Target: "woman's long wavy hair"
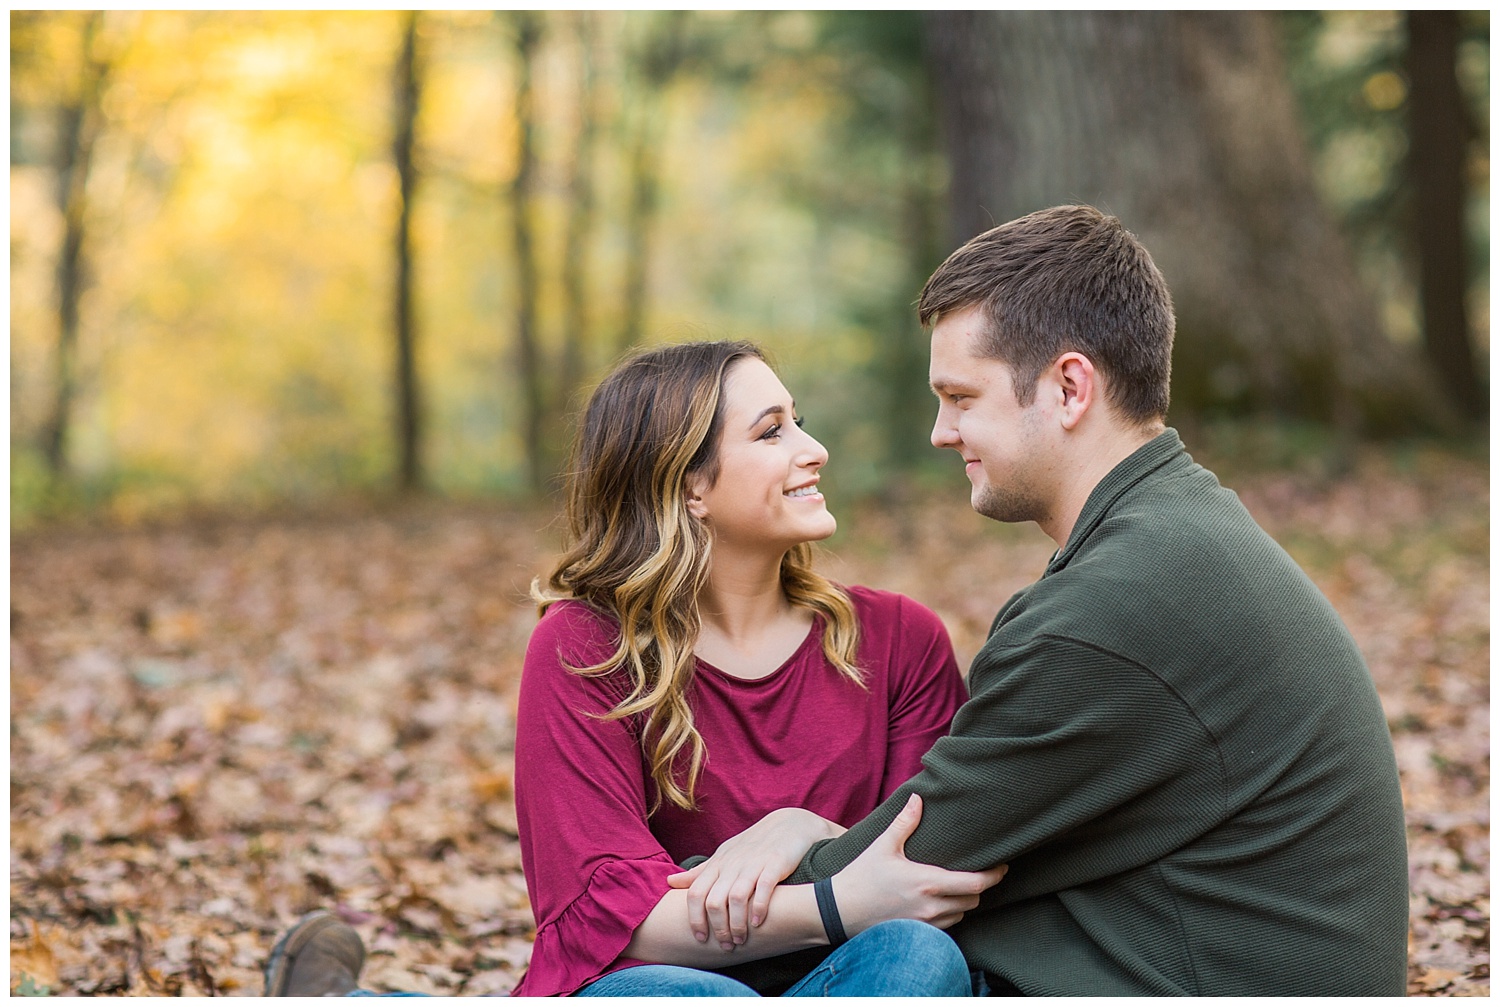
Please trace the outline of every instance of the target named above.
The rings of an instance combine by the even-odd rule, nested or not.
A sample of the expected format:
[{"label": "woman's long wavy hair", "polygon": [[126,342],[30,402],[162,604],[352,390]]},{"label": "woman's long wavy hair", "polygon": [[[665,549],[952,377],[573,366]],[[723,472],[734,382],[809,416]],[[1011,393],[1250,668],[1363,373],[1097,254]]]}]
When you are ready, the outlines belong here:
[{"label": "woman's long wavy hair", "polygon": [[[694,724],[688,693],[695,671],[694,648],[700,632],[699,595],[708,582],[713,540],[710,529],[687,511],[687,476],[700,472],[711,484],[717,479],[725,378],[736,361],[765,358],[758,348],[747,342],[695,342],[656,348],[628,358],[599,385],[588,402],[570,459],[566,511],[569,546],[549,577],[545,592],[533,581],[532,594],[542,612],[555,601],[574,598],[617,620],[620,634],[616,652],[597,664],[570,669],[582,675],[605,675],[620,669],[628,674],[630,690],[604,719],[645,718],[637,731],[657,791],[652,813],[666,800],[683,809],[696,809],[695,790],[705,756],[705,744]],[[862,686],[862,674],[856,666],[857,622],[848,594],[812,570],[812,545],[803,542],[782,557],[781,583],[789,602],[823,617],[823,652],[838,670]],[[678,768],[683,751],[688,751],[685,778]]]}]

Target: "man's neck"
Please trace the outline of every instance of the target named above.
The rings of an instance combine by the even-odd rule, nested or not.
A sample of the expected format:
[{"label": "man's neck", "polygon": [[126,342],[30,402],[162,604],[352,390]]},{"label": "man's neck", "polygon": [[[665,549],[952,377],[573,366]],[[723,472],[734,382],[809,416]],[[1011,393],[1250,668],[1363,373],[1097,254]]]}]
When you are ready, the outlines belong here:
[{"label": "man's neck", "polygon": [[1093,491],[1104,478],[1135,451],[1165,431],[1165,425],[1158,420],[1144,425],[1105,424],[1088,431],[1070,446],[1070,462],[1063,465],[1056,507],[1048,517],[1037,522],[1041,530],[1055,541],[1059,549],[1065,548],[1079,516]]}]

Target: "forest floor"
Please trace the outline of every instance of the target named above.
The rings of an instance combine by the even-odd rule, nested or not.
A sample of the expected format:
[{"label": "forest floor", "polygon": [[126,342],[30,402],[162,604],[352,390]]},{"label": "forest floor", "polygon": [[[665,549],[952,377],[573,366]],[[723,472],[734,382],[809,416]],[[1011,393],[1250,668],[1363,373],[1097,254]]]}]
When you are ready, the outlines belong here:
[{"label": "forest floor", "polygon": [[[11,988],[14,993],[258,995],[263,962],[278,933],[311,907],[334,907],[361,932],[371,953],[363,979],[368,987],[466,995],[508,991],[527,963],[532,922],[520,869],[511,787],[514,700],[521,655],[535,616],[525,590],[556,548],[553,518],[543,510],[430,503],[386,510],[190,520],[144,527],[56,526],[17,534],[11,544]],[[1411,880],[1410,994],[1489,994],[1489,474],[1479,453],[1430,447],[1366,448],[1337,476],[1318,465],[1256,466],[1230,445],[1205,458],[1309,572],[1346,620],[1369,661],[1391,728],[1406,802]],[[901,510],[833,507],[844,525],[823,567],[839,579],[906,591],[945,619],[965,667],[1005,598],[1040,574],[1053,547],[1034,527],[1003,527],[976,517],[960,484],[917,494]]]}]

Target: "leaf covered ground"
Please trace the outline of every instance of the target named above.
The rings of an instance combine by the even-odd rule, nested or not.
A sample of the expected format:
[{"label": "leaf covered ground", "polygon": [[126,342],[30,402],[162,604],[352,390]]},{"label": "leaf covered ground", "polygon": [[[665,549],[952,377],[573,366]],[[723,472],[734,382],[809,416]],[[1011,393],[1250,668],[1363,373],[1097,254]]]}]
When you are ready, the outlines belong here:
[{"label": "leaf covered ground", "polygon": [[[359,929],[371,953],[363,979],[368,987],[466,995],[508,991],[526,964],[532,922],[520,873],[510,779],[516,673],[534,615],[525,588],[556,548],[550,512],[431,504],[393,510],[187,520],[149,527],[52,527],[15,536],[11,552],[11,991],[86,994],[259,994],[261,965],[277,934],[306,909],[332,906]],[[1410,993],[1483,996],[1489,993],[1489,668],[1488,469],[1470,451],[1365,449],[1342,475],[1309,468],[1219,469],[1261,521],[1303,564],[1345,618],[1368,659],[1389,718],[1407,806],[1411,886]],[[1033,528],[1001,527],[972,515],[960,488],[945,484],[897,511],[835,509],[843,523],[824,568],[838,578],[906,591],[939,611],[965,664],[1004,598],[1039,574],[1053,546]]]}]

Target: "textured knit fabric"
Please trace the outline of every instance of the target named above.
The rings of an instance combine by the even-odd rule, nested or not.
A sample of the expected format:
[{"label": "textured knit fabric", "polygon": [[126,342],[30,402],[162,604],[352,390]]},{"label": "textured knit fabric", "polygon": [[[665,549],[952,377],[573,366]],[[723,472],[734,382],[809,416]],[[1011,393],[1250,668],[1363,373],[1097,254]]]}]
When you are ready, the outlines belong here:
[{"label": "textured knit fabric", "polygon": [[[850,587],[860,628],[859,665],[865,674],[865,688],[842,676],[823,656],[820,618],[797,651],[771,675],[752,681],[734,678],[700,661],[690,701],[708,754],[697,792],[700,810],[689,813],[666,804],[648,819],[653,794],[638,738],[639,721],[602,721],[629,688],[623,673],[585,678],[566,669],[602,662],[613,653],[619,636],[616,624],[578,602],[552,605],[533,633],[524,665],[517,718],[516,795],[524,871],[538,928],[529,970],[516,995],[568,994],[602,975],[640,962],[620,957],[635,930],[668,890],[666,880],[689,855],[707,853],[779,807],[803,807],[847,826],[858,821],[921,767],[920,758],[944,732],[966,694],[944,626],[931,611],[897,594]],[[820,956],[800,955],[794,979],[818,963]]]},{"label": "textured knit fabric", "polygon": [[[971,964],[1030,995],[1403,995],[1405,987],[1407,880],[1402,804],[1391,742],[1377,695],[1356,646],[1327,600],[1211,473],[1194,463],[1170,429],[1123,461],[1094,489],[1065,546],[1037,582],[1014,596],[1000,612],[968,678],[971,697],[914,778],[857,827],[812,849],[791,883],[831,875],[850,863],[892,819],[913,789],[924,796],[924,818],[905,851],[919,861],[970,871],[1008,862],[1008,876],[951,931]],[[747,981],[758,987],[782,981],[772,961]]]}]

